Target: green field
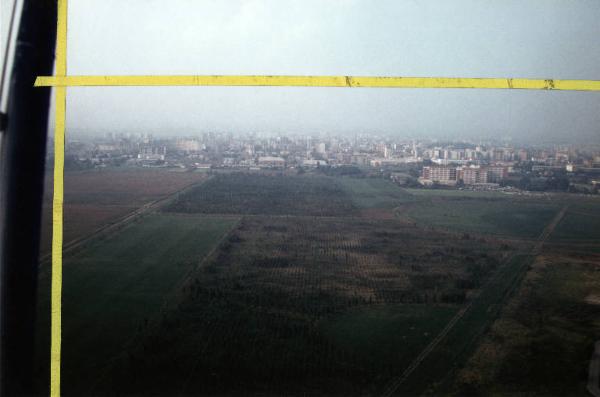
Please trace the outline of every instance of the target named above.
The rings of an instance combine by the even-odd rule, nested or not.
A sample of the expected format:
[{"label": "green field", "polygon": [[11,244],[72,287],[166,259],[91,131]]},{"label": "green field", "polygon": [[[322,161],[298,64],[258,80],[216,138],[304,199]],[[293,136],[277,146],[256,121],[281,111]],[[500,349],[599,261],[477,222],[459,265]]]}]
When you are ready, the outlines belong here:
[{"label": "green field", "polygon": [[550,201],[546,199],[514,197],[500,192],[434,189],[404,189],[387,180],[372,178],[338,178],[338,182],[351,197],[353,204],[359,208],[389,210],[395,209],[398,215],[412,220],[423,226],[431,226],[459,232],[488,234],[528,238],[536,238],[560,208],[561,204],[560,200]]},{"label": "green field", "polygon": [[419,224],[434,226],[461,232],[490,234],[530,238],[537,237],[546,225],[560,209],[560,204],[552,202],[538,202],[526,200],[471,198],[446,198],[431,200],[422,200],[415,204],[406,206],[403,214],[414,220]]},{"label": "green field", "polygon": [[337,180],[340,185],[351,197],[353,203],[360,208],[395,208],[400,202],[413,201],[413,197],[405,190],[399,187],[391,181],[378,178],[356,178],[344,177]]},{"label": "green field", "polygon": [[[558,241],[559,240],[590,240],[596,242],[600,242],[600,212],[593,213],[575,212],[576,208],[575,210],[569,210],[564,218],[557,227],[551,239]],[[598,209],[600,211],[600,205]]]},{"label": "green field", "polygon": [[456,198],[460,197],[471,198],[508,198],[512,196],[496,191],[479,191],[467,190],[445,189],[439,189],[423,188],[419,189],[413,188],[405,188],[404,190],[414,196],[423,197],[439,197]]},{"label": "green field", "polygon": [[[63,387],[65,392],[86,390],[84,385],[90,386],[99,378],[111,359],[120,354],[125,345],[158,313],[181,281],[217,243],[222,236],[238,221],[233,218],[227,218],[157,214],[146,217],[102,241],[95,241],[79,253],[65,258],[63,274],[63,342],[62,361]],[[41,336],[40,346],[48,346],[49,296],[48,277],[41,279],[40,330],[46,331]],[[40,360],[50,360],[42,353]],[[40,370],[44,372],[48,369],[44,366]]]},{"label": "green field", "polygon": [[600,198],[596,196],[597,197],[590,197],[582,198],[580,197],[576,200],[568,200],[568,196],[564,199],[569,202],[571,211],[589,215],[594,216],[600,216]]},{"label": "green field", "polygon": [[321,325],[325,336],[337,347],[354,355],[375,373],[379,374],[378,384],[385,384],[389,377],[401,373],[405,366],[421,352],[425,347],[441,330],[457,311],[457,307],[453,305],[386,305],[367,307],[362,307],[332,318],[328,320]]}]

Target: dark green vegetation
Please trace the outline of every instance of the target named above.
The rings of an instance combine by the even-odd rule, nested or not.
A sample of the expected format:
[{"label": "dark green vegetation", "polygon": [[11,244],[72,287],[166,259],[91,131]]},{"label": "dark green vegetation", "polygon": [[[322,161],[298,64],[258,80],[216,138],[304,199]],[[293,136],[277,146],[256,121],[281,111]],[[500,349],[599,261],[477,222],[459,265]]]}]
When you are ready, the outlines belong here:
[{"label": "dark green vegetation", "polygon": [[[68,256],[64,261],[63,278],[63,335],[62,365],[64,392],[77,394],[84,393],[100,378],[110,361],[121,354],[122,350],[148,321],[151,316],[156,315],[174,292],[183,279],[217,243],[222,236],[238,221],[232,218],[203,217],[159,214],[149,216],[102,241],[95,241],[78,254]],[[39,328],[45,331],[40,336],[39,350],[43,376],[49,359],[41,347],[49,345],[49,274],[41,278]]]},{"label": "dark green vegetation", "polygon": [[355,209],[349,196],[336,182],[334,178],[314,175],[300,176],[248,174],[234,173],[218,175],[203,185],[182,196],[171,205],[167,207],[165,211],[192,213],[256,214],[287,215],[340,216],[347,216],[352,214]]},{"label": "dark green vegetation", "polygon": [[[65,261],[65,362],[63,383],[70,394],[261,395],[379,395],[443,334],[398,389],[401,394],[440,393],[451,389],[452,380],[477,347],[513,292],[517,291],[530,264],[533,242],[564,205],[566,198],[516,197],[498,193],[404,190],[387,180],[306,172],[301,175],[221,174],[182,195],[157,215],[147,218],[103,241],[97,241]],[[572,211],[594,213],[596,206],[587,204]],[[556,229],[568,222],[569,212]],[[575,366],[585,372],[585,362]]]},{"label": "dark green vegetation", "polygon": [[362,307],[334,317],[323,324],[323,331],[327,338],[334,341],[335,345],[349,352],[362,362],[368,363],[376,368],[384,363],[392,368],[398,369],[372,382],[381,386],[391,377],[398,374],[399,363],[407,363],[421,352],[429,341],[443,328],[457,311],[457,307],[453,305],[439,305],[431,306],[419,304],[407,304],[405,305],[382,305]]},{"label": "dark green vegetation", "polygon": [[586,254],[584,260],[581,254],[564,255],[556,250],[538,258],[529,272],[521,289],[509,303],[465,368],[460,373],[454,386],[454,393],[459,396],[466,395],[511,395],[515,394],[537,396],[587,396],[588,363],[593,351],[594,344],[600,337],[600,256]]},{"label": "dark green vegetation", "polygon": [[577,240],[591,240],[600,243],[600,204],[599,202],[595,212],[589,210],[585,212],[586,208],[580,208],[576,207],[570,208],[562,222],[558,226],[552,238],[557,241],[564,240],[570,241]]},{"label": "dark green vegetation", "polygon": [[437,395],[446,389],[448,382],[451,382],[457,364],[464,363],[477,345],[479,339],[498,315],[503,303],[518,286],[531,260],[531,256],[517,255],[491,277],[477,295],[473,297],[468,308],[456,324],[421,364],[398,389],[399,394],[413,395],[428,390],[430,394]]},{"label": "dark green vegetation", "polygon": [[405,191],[416,197],[446,197],[453,198],[462,197],[470,199],[497,198],[507,198],[507,194],[496,191],[477,191],[467,190],[445,189],[419,188],[406,188]]},{"label": "dark green vegetation", "polygon": [[399,203],[408,201],[409,202],[415,200],[412,196],[389,180],[385,180],[378,178],[339,178],[338,182],[351,197],[354,204],[360,208],[383,208],[387,209],[396,207]]},{"label": "dark green vegetation", "polygon": [[[340,183],[351,196],[355,205],[364,209],[394,209],[395,215],[423,226],[431,226],[459,232],[533,238],[538,236],[563,203],[557,201],[551,201],[546,198],[530,198],[516,197],[499,192],[429,189],[400,189],[390,181],[373,178],[358,179],[354,178],[339,178]],[[380,213],[372,216],[381,217]]]},{"label": "dark green vegetation", "polygon": [[537,237],[560,208],[560,203],[533,200],[513,199],[506,197],[490,198],[477,195],[473,197],[448,196],[442,197],[424,197],[417,204],[407,206],[405,214],[419,223],[465,232],[482,233],[530,238]]},{"label": "dark green vegetation", "polygon": [[[184,289],[187,293],[177,308],[145,335],[130,358],[121,361],[110,378],[115,379],[114,387],[122,391],[151,390],[169,394],[174,384],[182,388],[174,392],[195,394],[268,393],[278,395],[311,393],[343,395],[377,393],[388,379],[399,373],[437,334],[465,300],[498,267],[505,250],[492,242],[482,242],[474,249],[471,241],[434,232],[424,239],[421,230],[395,220],[375,222],[359,218],[251,217],[245,219],[205,266],[192,276],[192,280]],[[108,392],[99,386],[98,392]]]}]

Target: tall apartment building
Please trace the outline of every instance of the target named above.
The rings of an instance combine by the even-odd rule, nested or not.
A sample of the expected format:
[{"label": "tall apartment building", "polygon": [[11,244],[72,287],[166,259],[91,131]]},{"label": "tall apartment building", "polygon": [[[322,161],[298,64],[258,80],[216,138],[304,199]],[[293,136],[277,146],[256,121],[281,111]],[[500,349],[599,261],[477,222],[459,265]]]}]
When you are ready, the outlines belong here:
[{"label": "tall apartment building", "polygon": [[192,152],[199,151],[201,148],[201,142],[195,139],[178,139],[175,144],[175,147],[179,150],[188,152]]},{"label": "tall apartment building", "polygon": [[435,182],[446,185],[455,185],[457,180],[457,168],[449,166],[423,166],[422,176],[419,181],[424,184],[432,184]]},{"label": "tall apartment building", "polygon": [[470,185],[482,183],[488,183],[488,175],[487,170],[477,167],[464,167],[459,170],[458,174],[457,179],[462,180],[465,185]]},{"label": "tall apartment building", "polygon": [[487,167],[487,179],[489,183],[497,183],[504,179],[508,176],[508,172],[507,167],[501,166],[491,166]]},{"label": "tall apartment building", "polygon": [[465,185],[469,185],[491,183],[497,183],[508,176],[507,167],[501,166],[473,167],[461,166],[463,167],[443,166],[424,166],[421,178],[418,179],[420,183],[426,185],[437,183],[445,185],[455,185],[458,181],[462,181]]},{"label": "tall apartment building", "polygon": [[137,157],[140,160],[154,161],[161,160],[165,160],[166,154],[166,146],[145,146],[141,147]]},{"label": "tall apartment building", "polygon": [[505,150],[497,148],[499,149],[494,149],[492,153],[492,160],[497,161],[503,161],[504,159],[504,151]]},{"label": "tall apartment building", "polygon": [[521,148],[518,152],[518,160],[521,161],[526,161],[529,159],[529,155],[527,151],[528,150],[522,149]]}]

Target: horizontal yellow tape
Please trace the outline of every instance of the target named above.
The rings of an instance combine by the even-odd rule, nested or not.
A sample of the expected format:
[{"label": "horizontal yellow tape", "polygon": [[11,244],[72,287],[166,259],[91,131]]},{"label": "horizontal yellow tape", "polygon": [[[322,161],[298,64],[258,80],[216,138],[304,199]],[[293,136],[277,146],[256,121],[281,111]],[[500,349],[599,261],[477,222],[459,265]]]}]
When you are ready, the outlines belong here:
[{"label": "horizontal yellow tape", "polygon": [[383,88],[474,88],[497,89],[527,89],[593,91],[600,91],[600,81],[594,80],[563,80],[541,79],[503,78],[458,78],[436,77],[364,77],[342,76],[265,76],[219,75],[177,76],[41,76],[36,79],[35,86],[57,86],[61,87],[72,86],[300,86],[323,87],[360,87]]}]

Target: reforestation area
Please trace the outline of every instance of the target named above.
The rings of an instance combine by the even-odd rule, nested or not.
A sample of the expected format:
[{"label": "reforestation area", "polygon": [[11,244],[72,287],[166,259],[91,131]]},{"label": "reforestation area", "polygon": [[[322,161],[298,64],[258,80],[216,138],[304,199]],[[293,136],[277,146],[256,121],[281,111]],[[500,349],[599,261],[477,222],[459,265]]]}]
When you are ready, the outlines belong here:
[{"label": "reforestation area", "polygon": [[440,331],[461,306],[496,272],[510,251],[493,241],[480,241],[475,249],[472,241],[434,232],[424,239],[422,231],[395,221],[372,221],[364,219],[296,217],[246,217],[209,260],[192,276],[179,305],[146,334],[129,360],[121,360],[117,373],[124,375],[122,379],[112,376],[118,390],[152,390],[167,393],[174,383],[182,386],[181,393],[219,394],[248,393],[296,394],[315,393],[340,395],[377,393],[388,380],[403,370]]},{"label": "reforestation area", "polygon": [[181,197],[164,210],[173,212],[198,213],[250,214],[325,216],[349,216],[355,213],[356,209],[352,202],[351,196],[331,177],[311,175],[303,176],[247,174],[243,173],[219,174],[205,184],[194,189]]}]

